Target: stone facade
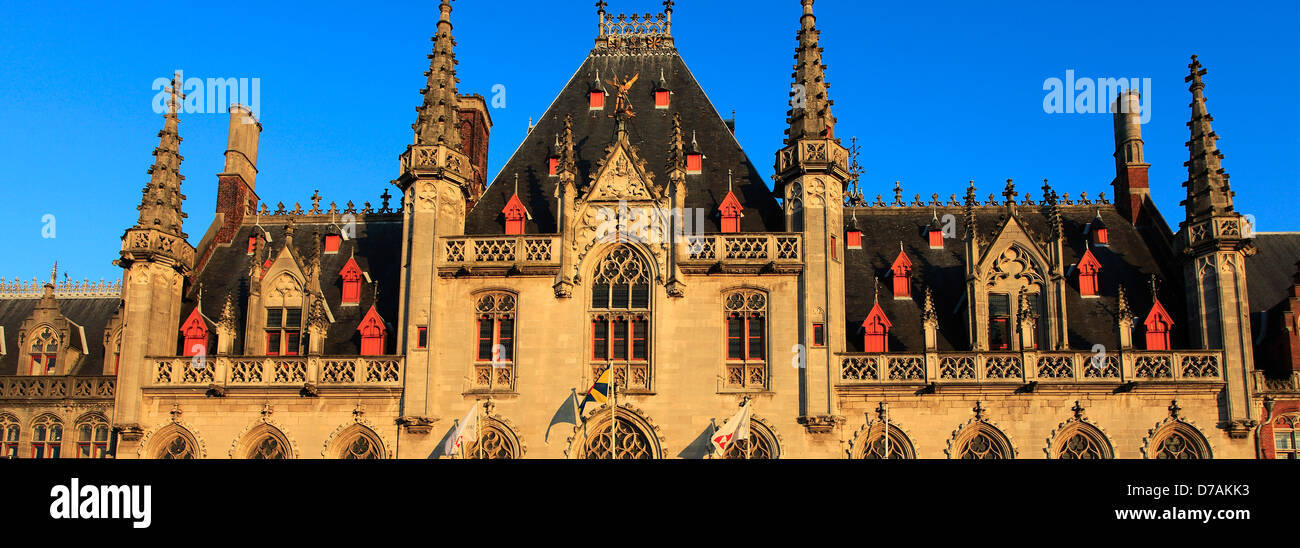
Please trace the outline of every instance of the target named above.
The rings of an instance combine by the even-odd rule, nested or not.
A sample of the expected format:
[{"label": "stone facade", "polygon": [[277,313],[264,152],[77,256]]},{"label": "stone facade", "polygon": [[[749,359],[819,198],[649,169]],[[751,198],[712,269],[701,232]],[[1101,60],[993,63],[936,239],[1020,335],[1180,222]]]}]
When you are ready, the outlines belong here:
[{"label": "stone facade", "polygon": [[[1205,108],[1199,62],[1192,63],[1193,120],[1186,221],[1173,233],[1151,202],[1136,111],[1116,112],[1116,196],[1060,195],[1045,182],[1037,202],[1008,181],[999,198],[979,199],[974,183],[949,199],[864,198],[856,150],[837,138],[812,0],[802,0],[787,142],[775,154],[775,185],[769,189],[679,57],[671,34],[673,3],[659,16],[610,16],[599,6],[600,30],[592,52],[491,184],[486,184],[489,106],[481,96],[458,94],[450,0],[443,0],[413,142],[399,157],[401,175],[378,204],[266,204],[255,189],[259,126],[246,109],[233,109],[226,166],[218,178],[217,218],[195,247],[183,231],[178,116],[174,107],[167,113],[138,222],[123,235],[124,283],[77,291],[50,283],[1,286],[0,430],[6,454],[23,457],[110,455],[116,458],[609,458],[611,425],[617,420],[615,456],[631,458],[1246,458],[1279,456],[1272,440],[1300,392],[1291,363],[1277,371],[1255,352],[1261,307],[1248,297],[1247,280],[1276,266],[1252,264],[1257,242],[1241,230]],[[746,401],[753,410],[750,441],[713,455],[709,437]],[[608,367],[615,391],[576,409]],[[460,449],[448,444],[468,411],[479,419]],[[46,369],[37,339],[48,331],[56,366]],[[1094,288],[1079,278],[1084,258],[1101,270]],[[1290,244],[1266,244],[1265,255],[1286,259]],[[1294,342],[1293,318],[1289,322],[1278,340]]]}]

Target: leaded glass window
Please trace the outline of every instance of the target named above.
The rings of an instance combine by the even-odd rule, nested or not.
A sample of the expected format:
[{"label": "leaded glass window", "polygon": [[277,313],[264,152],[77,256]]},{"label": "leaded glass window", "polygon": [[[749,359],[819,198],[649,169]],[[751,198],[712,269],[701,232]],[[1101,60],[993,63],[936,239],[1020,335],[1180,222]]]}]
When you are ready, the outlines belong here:
[{"label": "leaded glass window", "polygon": [[726,329],[726,353],[725,378],[728,386],[735,388],[765,388],[767,380],[767,296],[761,291],[734,291],[723,297]]},{"label": "leaded glass window", "polygon": [[268,460],[289,459],[288,452],[285,441],[273,434],[268,433],[263,435],[260,439],[253,444],[248,458],[255,460]]},{"label": "leaded glass window", "polygon": [[597,264],[593,276],[590,313],[591,367],[594,376],[599,376],[606,368],[612,368],[615,383],[625,389],[649,390],[651,334],[651,307],[650,302],[651,272],[649,263],[629,247],[621,246],[615,248]]},{"label": "leaded glass window", "polygon": [[501,426],[493,423],[483,426],[479,435],[479,439],[470,443],[465,452],[466,457],[476,459],[513,459],[517,457],[517,450],[512,436],[505,432]]},{"label": "leaded glass window", "polygon": [[188,460],[196,458],[194,448],[188,438],[178,433],[173,435],[171,439],[162,446],[162,451],[159,458],[165,460]]},{"label": "leaded glass window", "polygon": [[970,427],[976,430],[961,443],[957,456],[961,459],[980,460],[1003,459],[1012,459],[1014,455],[1009,443],[1003,434],[993,427],[985,423],[978,423]]},{"label": "leaded glass window", "polygon": [[56,418],[51,416],[43,416],[33,423],[32,458],[59,458],[61,453],[63,430],[63,423]]},{"label": "leaded glass window", "polygon": [[476,338],[475,387],[481,389],[512,389],[514,376],[516,325],[516,297],[509,293],[491,293],[479,296],[476,302]]},{"label": "leaded glass window", "polygon": [[863,451],[862,458],[870,460],[899,459],[912,459],[910,440],[900,431],[895,427],[891,426],[889,430],[888,444],[886,441],[886,436],[879,431],[869,438]]},{"label": "leaded glass window", "polygon": [[1168,433],[1159,439],[1155,446],[1155,459],[1191,460],[1211,458],[1202,437],[1182,426],[1175,426],[1168,429]]},{"label": "leaded glass window", "polygon": [[[596,432],[589,436],[584,453],[586,459],[655,459],[654,447],[643,431],[625,419],[618,419],[616,434],[611,440],[611,425],[607,422]],[[612,444],[617,444],[616,451]]]}]

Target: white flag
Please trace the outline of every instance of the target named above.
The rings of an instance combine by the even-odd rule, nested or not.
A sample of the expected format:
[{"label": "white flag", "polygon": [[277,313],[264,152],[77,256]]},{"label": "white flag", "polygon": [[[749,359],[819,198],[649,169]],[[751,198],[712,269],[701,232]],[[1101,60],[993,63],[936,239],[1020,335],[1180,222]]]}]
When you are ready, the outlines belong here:
[{"label": "white flag", "polygon": [[750,436],[750,417],[751,413],[750,402],[746,402],[737,413],[730,418],[723,427],[714,432],[710,439],[715,451],[719,455],[724,455],[727,448],[736,440],[747,440]]},{"label": "white flag", "polygon": [[476,402],[471,408],[466,415],[457,425],[448,437],[444,447],[444,454],[450,457],[459,456],[464,442],[474,436],[477,428],[478,410],[478,405]]}]

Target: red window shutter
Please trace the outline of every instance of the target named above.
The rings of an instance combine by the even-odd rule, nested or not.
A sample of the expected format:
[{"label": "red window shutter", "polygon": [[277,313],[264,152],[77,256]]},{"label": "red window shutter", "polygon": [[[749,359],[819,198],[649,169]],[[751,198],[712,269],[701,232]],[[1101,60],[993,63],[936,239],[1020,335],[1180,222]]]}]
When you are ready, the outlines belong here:
[{"label": "red window shutter", "polygon": [[330,234],[325,236],[325,247],[324,251],[327,253],[336,253],[339,251],[341,244],[341,236],[339,235]]},{"label": "red window shutter", "polygon": [[818,347],[825,346],[825,323],[813,323],[813,346]]},{"label": "red window shutter", "polygon": [[386,326],[373,305],[362,320],[358,328],[361,336],[361,346],[360,353],[364,356],[376,356],[384,354],[386,339]]},{"label": "red window shutter", "polygon": [[862,232],[857,230],[849,230],[846,235],[846,247],[849,249],[862,249]]},{"label": "red window shutter", "polygon": [[1092,240],[1095,245],[1108,245],[1108,229],[1103,227],[1104,228],[1098,228],[1092,231]]},{"label": "red window shutter", "polygon": [[895,298],[910,297],[910,271],[905,270],[901,272],[895,272],[893,279],[893,291]]},{"label": "red window shutter", "polygon": [[548,176],[556,176],[558,173],[559,157],[549,157],[548,160]]},{"label": "red window shutter", "polygon": [[928,237],[929,247],[933,249],[942,249],[944,246],[944,240],[942,231],[937,229],[933,229],[928,232]]},{"label": "red window shutter", "polygon": [[255,236],[250,236],[248,242],[248,247],[247,254],[250,255],[254,254],[256,249],[257,237]]},{"label": "red window shutter", "polygon": [[864,351],[877,353],[888,352],[888,335],[892,325],[877,302],[862,324],[864,332]]},{"label": "red window shutter", "polygon": [[362,273],[354,258],[350,258],[343,268],[340,272],[340,276],[342,280],[341,302],[344,304],[359,304],[360,296]]},{"label": "red window shutter", "polygon": [[428,338],[427,327],[420,326],[422,327],[417,327],[417,340],[416,347],[419,349],[423,349],[427,348],[428,342]]},{"label": "red window shutter", "polygon": [[1090,297],[1099,295],[1099,288],[1098,273],[1100,269],[1100,264],[1090,250],[1086,250],[1078,265],[1078,277],[1079,288],[1081,296]]},{"label": "red window shutter", "polygon": [[597,90],[590,93],[590,101],[589,108],[593,110],[599,110],[604,108],[605,100],[605,92]]},{"label": "red window shutter", "polygon": [[664,109],[669,107],[671,91],[665,90],[657,90],[655,93],[655,104],[656,108]]},{"label": "red window shutter", "polygon": [[689,153],[687,156],[687,174],[698,174],[702,173],[702,169],[703,155],[699,153]]},{"label": "red window shutter", "polygon": [[181,333],[184,340],[182,351],[183,356],[193,356],[201,354],[208,354],[208,333],[207,324],[196,307],[181,327]]},{"label": "red window shutter", "polygon": [[836,236],[832,235],[829,242],[830,243],[829,250],[831,259],[838,260],[838,244]]},{"label": "red window shutter", "polygon": [[740,232],[740,219],[743,208],[733,192],[729,191],[718,208],[721,216],[721,228],[723,233],[736,233]]},{"label": "red window shutter", "polygon": [[525,222],[527,213],[517,193],[510,198],[510,199],[505,207],[503,208],[502,213],[506,221],[506,235],[522,235],[525,231]]}]

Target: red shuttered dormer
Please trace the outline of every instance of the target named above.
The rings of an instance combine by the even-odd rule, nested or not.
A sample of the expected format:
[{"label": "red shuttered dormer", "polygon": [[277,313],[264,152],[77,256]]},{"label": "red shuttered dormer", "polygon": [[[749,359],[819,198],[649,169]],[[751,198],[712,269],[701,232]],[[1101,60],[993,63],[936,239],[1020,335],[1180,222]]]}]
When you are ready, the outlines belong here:
[{"label": "red shuttered dormer", "polygon": [[1086,250],[1078,265],[1078,283],[1081,296],[1089,298],[1094,298],[1099,296],[1099,277],[1098,275],[1101,265],[1090,250]]},{"label": "red shuttered dormer", "polygon": [[721,231],[724,233],[736,233],[740,232],[740,219],[743,215],[743,207],[736,197],[730,189],[718,209],[721,215]]},{"label": "red shuttered dormer", "polygon": [[862,325],[864,332],[864,351],[870,353],[879,353],[888,352],[888,336],[892,325],[877,302],[873,307]]},{"label": "red shuttered dormer", "polygon": [[180,331],[184,340],[182,351],[183,356],[209,355],[209,332],[207,323],[197,306],[182,325]]},{"label": "red shuttered dormer", "polygon": [[342,290],[341,303],[344,305],[355,305],[359,303],[361,286],[362,272],[354,258],[351,257],[340,272],[340,276],[342,280]]},{"label": "red shuttered dormer", "polygon": [[501,212],[505,218],[506,235],[521,235],[525,233],[525,222],[527,213],[516,191]]},{"label": "red shuttered dormer", "polygon": [[1087,232],[1089,233],[1092,244],[1098,246],[1109,246],[1108,229],[1102,220],[1098,211],[1096,217],[1088,224]]},{"label": "red shuttered dormer", "polygon": [[1146,333],[1146,350],[1160,350],[1165,351],[1170,350],[1170,334],[1173,324],[1172,319],[1157,298],[1144,322]]},{"label": "red shuttered dormer", "polygon": [[891,267],[891,272],[893,280],[893,293],[895,299],[911,299],[911,288],[910,279],[912,268],[912,263],[904,251],[900,250],[899,254]]},{"label": "red shuttered dormer", "polygon": [[386,340],[386,328],[383,320],[372,305],[358,327],[361,338],[361,345],[360,354],[364,356],[377,356],[383,354]]}]

